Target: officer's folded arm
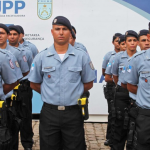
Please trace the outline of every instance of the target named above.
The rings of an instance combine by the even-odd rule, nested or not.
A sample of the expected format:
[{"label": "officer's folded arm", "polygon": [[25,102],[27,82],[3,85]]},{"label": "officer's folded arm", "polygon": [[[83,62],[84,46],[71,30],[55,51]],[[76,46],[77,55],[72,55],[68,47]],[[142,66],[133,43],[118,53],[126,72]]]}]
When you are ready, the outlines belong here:
[{"label": "officer's folded arm", "polygon": [[30,82],[30,87],[34,90],[40,94],[41,94],[41,83],[36,83]]},{"label": "officer's folded arm", "polygon": [[127,88],[131,93],[136,94],[137,94],[137,92],[138,86],[136,85],[134,85],[127,83]]},{"label": "officer's folded arm", "polygon": [[3,84],[3,91],[5,95],[10,92],[10,91],[14,89],[15,86],[17,86],[17,82],[10,84]]},{"label": "officer's folded arm", "polygon": [[84,83],[84,92],[88,91],[89,90],[93,87],[93,81],[86,83]]},{"label": "officer's folded arm", "polygon": [[105,81],[111,83],[113,82],[113,79],[111,75],[107,74],[105,74]]},{"label": "officer's folded arm", "polygon": [[27,76],[29,72],[29,71],[25,73],[23,73],[23,77]]},{"label": "officer's folded arm", "polygon": [[114,75],[113,74],[113,78],[116,85],[117,85],[118,81],[118,76]]}]

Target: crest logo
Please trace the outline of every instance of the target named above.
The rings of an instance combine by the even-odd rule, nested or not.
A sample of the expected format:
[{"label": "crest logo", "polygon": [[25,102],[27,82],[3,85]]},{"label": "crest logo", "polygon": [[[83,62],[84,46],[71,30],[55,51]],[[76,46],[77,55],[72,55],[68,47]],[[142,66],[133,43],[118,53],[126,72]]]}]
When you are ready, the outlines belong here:
[{"label": "crest logo", "polygon": [[38,2],[38,6],[37,13],[39,18],[43,20],[45,20],[49,19],[52,15],[52,0],[37,0]]}]

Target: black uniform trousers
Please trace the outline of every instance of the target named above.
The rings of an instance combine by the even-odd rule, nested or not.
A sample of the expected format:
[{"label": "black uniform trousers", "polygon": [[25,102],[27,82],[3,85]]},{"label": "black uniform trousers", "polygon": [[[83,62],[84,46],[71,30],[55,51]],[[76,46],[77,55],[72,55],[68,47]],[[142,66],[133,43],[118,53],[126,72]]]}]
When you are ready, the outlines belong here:
[{"label": "black uniform trousers", "polygon": [[[125,119],[124,121],[125,115],[125,108],[129,108],[130,104],[130,99],[127,91],[121,87],[120,86],[118,90],[115,94],[115,104],[116,114],[115,123],[112,130],[113,130],[113,135],[111,136],[113,136],[111,150],[124,150],[126,139],[127,141],[127,136],[128,130],[124,128]],[[125,94],[124,92],[125,90]]]},{"label": "black uniform trousers", "polygon": [[107,83],[106,86],[105,98],[107,99],[108,109],[108,122],[106,134],[106,139],[111,139],[111,122],[112,118],[111,107],[111,102],[114,98],[114,88],[115,84],[113,83]]},{"label": "black uniform trousers", "polygon": [[148,109],[143,109],[139,108],[138,113],[138,115],[136,119],[136,134],[134,136],[134,143],[133,141],[135,149],[136,150],[150,150],[150,110]]},{"label": "black uniform trousers", "polygon": [[27,80],[27,82],[24,83],[24,82],[20,84],[26,86],[25,91],[23,87],[21,88],[24,90],[21,90],[19,96],[21,95],[21,101],[22,101],[25,108],[26,108],[25,112],[22,116],[18,110],[18,102],[16,101],[13,102],[13,107],[15,107],[17,112],[17,118],[19,118],[21,119],[21,123],[20,124],[15,120],[13,121],[12,130],[12,150],[18,150],[19,132],[20,131],[21,142],[24,148],[32,148],[33,142],[32,138],[33,138],[32,124],[32,95],[33,97],[32,89],[30,88],[30,84]]},{"label": "black uniform trousers", "polygon": [[63,143],[63,149],[66,150],[86,150],[84,135],[84,127],[82,115],[81,111],[78,105],[73,106],[69,107],[68,106],[66,110],[60,110],[56,109],[59,108],[56,106],[45,103],[44,103],[41,111],[40,118],[40,125],[39,129],[40,137],[40,150],[59,150],[62,143]]}]

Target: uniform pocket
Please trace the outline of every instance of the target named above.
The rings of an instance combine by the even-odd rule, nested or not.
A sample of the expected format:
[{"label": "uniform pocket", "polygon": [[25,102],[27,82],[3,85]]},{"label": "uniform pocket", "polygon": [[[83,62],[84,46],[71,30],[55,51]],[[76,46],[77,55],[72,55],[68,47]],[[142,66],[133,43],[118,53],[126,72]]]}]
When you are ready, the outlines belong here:
[{"label": "uniform pocket", "polygon": [[68,67],[68,78],[69,82],[74,83],[76,83],[80,77],[80,73],[82,70],[82,68],[80,67]]},{"label": "uniform pocket", "polygon": [[148,72],[141,72],[140,75],[139,84],[145,88],[149,88],[150,86],[150,73]]},{"label": "uniform pocket", "polygon": [[56,78],[56,68],[54,67],[46,67],[42,68],[42,70],[43,74],[44,72],[44,77],[48,83],[54,83]]}]

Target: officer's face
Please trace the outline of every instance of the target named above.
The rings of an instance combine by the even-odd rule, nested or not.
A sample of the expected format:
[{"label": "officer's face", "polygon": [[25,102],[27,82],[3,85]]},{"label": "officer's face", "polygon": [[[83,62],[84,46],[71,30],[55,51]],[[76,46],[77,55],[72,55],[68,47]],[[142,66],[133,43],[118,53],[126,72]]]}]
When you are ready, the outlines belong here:
[{"label": "officer's face", "polygon": [[10,45],[12,45],[12,46],[17,44],[19,42],[20,34],[17,34],[19,33],[14,30],[13,30],[11,31],[10,32],[8,38]]},{"label": "officer's face", "polygon": [[127,37],[126,40],[126,45],[128,50],[135,51],[137,47],[138,43],[138,40],[134,37]]},{"label": "officer's face", "polygon": [[69,43],[73,46],[74,46],[75,40],[72,36],[71,36],[69,40]]},{"label": "officer's face", "polygon": [[53,24],[53,29],[51,30],[52,36],[53,34],[54,42],[55,42],[59,45],[63,45],[69,43],[69,40],[71,36],[71,32],[70,31],[66,26],[54,25]]},{"label": "officer's face", "polygon": [[126,49],[126,45],[125,41],[124,41],[120,43],[120,51],[125,51]]},{"label": "officer's face", "polygon": [[20,33],[22,34],[20,34],[19,43],[23,40],[24,34]]},{"label": "officer's face", "polygon": [[146,50],[150,48],[150,41],[146,35],[142,35],[144,36],[140,36],[139,40],[139,44],[138,44],[141,50]]},{"label": "officer's face", "polygon": [[115,48],[115,49],[120,50],[120,47],[118,41],[119,43],[119,38],[118,37],[114,40],[113,44]]},{"label": "officer's face", "polygon": [[6,31],[2,28],[0,28],[0,45],[2,45],[6,43],[8,36]]}]

